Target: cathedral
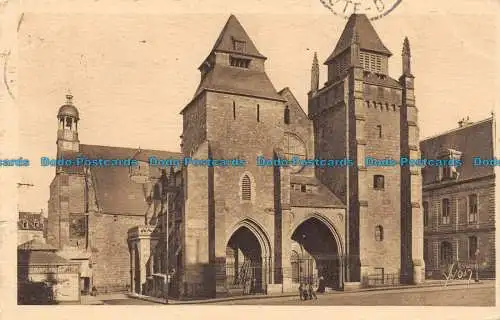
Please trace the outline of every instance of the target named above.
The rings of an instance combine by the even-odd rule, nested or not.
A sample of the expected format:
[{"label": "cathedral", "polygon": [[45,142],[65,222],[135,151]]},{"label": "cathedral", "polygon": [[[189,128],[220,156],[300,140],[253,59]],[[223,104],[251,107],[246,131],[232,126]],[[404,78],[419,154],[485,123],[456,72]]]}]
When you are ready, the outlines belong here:
[{"label": "cathedral", "polygon": [[[70,97],[58,112],[58,158],[85,157],[91,159],[133,159],[136,165],[119,167],[57,167],[49,202],[48,241],[66,253],[65,258],[82,261],[82,286],[104,291],[126,289],[135,294],[183,299],[248,294],[269,294],[297,290],[300,284],[314,283],[321,290],[348,290],[380,284],[418,284],[424,280],[421,168],[366,166],[365,158],[420,158],[419,141],[409,40],[404,38],[402,52],[402,74],[397,80],[389,77],[388,62],[393,53],[383,44],[366,15],[352,14],[326,62],[327,81],[320,86],[320,67],[316,54],[313,59],[307,114],[288,87],[277,91],[265,70],[266,56],[260,51],[235,16],[230,16],[210,52],[199,67],[200,81],[192,99],[182,110],[183,128],[180,153],[79,144],[78,135],[79,114]],[[246,165],[227,167],[186,165],[166,167],[152,166],[151,157],[158,159],[240,159]],[[287,166],[262,166],[255,162],[258,157],[275,160],[294,160]],[[338,165],[305,165],[307,159],[338,159]]]}]

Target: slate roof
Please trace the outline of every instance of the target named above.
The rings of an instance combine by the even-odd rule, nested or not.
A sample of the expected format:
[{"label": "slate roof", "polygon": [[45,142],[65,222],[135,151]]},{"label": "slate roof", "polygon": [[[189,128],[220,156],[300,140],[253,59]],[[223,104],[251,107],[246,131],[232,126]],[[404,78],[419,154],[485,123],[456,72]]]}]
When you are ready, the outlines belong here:
[{"label": "slate roof", "polygon": [[[90,170],[93,179],[96,198],[98,207],[102,212],[120,215],[144,215],[148,207],[146,200],[147,192],[142,184],[134,182],[130,177],[130,168],[125,166],[91,167]],[[182,153],[155,150],[132,148],[92,145],[80,144],[80,153],[69,152],[63,153],[64,159],[71,159],[80,156],[84,156],[89,159],[134,159],[141,161],[148,162],[149,157],[154,156],[160,159],[182,159]],[[74,166],[72,167],[63,167],[64,172],[69,173],[78,173],[83,174],[84,166]],[[150,177],[160,177],[160,170],[150,170]],[[170,169],[166,166],[167,174]]]},{"label": "slate roof", "polygon": [[[480,157],[483,159],[493,159],[493,143],[494,125],[492,117],[484,120],[462,127],[454,129],[439,135],[425,139],[420,142],[420,147],[423,158],[432,159],[436,159],[443,149],[451,149],[462,152],[462,157],[463,165],[457,169],[459,176],[456,182],[487,176],[494,174],[494,167],[489,166],[483,167],[473,167],[472,162],[472,157]],[[428,185],[436,183],[436,178],[438,174],[438,168],[427,167],[423,169],[423,185]]]},{"label": "slate roof", "polygon": [[47,251],[54,252],[58,250],[57,248],[51,245],[41,241],[37,239],[34,239],[23,243],[18,246],[18,250],[25,251]]},{"label": "slate roof", "polygon": [[242,54],[252,56],[265,59],[266,57],[260,53],[251,39],[241,24],[235,16],[231,15],[226,23],[214,45],[211,52],[220,51],[220,52],[235,53],[241,54],[243,52],[234,50],[233,43],[233,39],[239,41],[244,41],[246,44],[245,52]]},{"label": "slate roof", "polygon": [[71,263],[71,262],[56,254],[57,248],[45,243],[38,240],[38,239],[34,239],[18,246],[18,264],[23,265],[58,264],[67,264]]},{"label": "slate roof", "polygon": [[304,184],[308,184],[313,185],[317,187],[317,191],[312,193],[308,193],[296,191],[291,190],[290,199],[290,205],[293,207],[326,208],[346,208],[342,201],[338,198],[325,186],[315,177],[311,177],[298,175],[291,175],[290,179],[291,183]]},{"label": "slate roof", "polygon": [[359,41],[360,49],[374,52],[389,56],[393,55],[382,42],[366,15],[362,14],[352,14],[349,19],[334,50],[325,63],[326,65],[338,55],[350,47],[353,42],[355,34],[357,33],[359,37]]},{"label": "slate roof", "polygon": [[115,159],[118,158],[122,159],[127,158],[132,158],[142,161],[147,161],[147,158],[151,156],[155,156],[162,159],[167,158],[181,158],[181,152],[173,152],[156,150],[133,148],[108,146],[92,145],[80,144],[81,153],[85,155],[89,158]]},{"label": "slate roof", "polygon": [[401,88],[401,84],[396,80],[388,76],[383,76],[375,74],[370,72],[371,73],[365,73],[364,76],[364,82],[368,84],[396,88]]},{"label": "slate roof", "polygon": [[244,95],[263,98],[280,101],[286,101],[277,92],[274,86],[265,72],[261,72],[233,67],[216,65],[201,81],[199,86],[195,93],[195,97],[205,90],[227,93]]},{"label": "slate roof", "polygon": [[54,252],[40,251],[32,251],[29,255],[25,255],[19,259],[19,264],[70,264],[71,262],[61,257]]},{"label": "slate roof", "polygon": [[[148,207],[145,200],[147,196],[144,186],[131,180],[129,174],[129,167],[92,167],[91,172],[94,179],[95,186],[95,190],[98,206],[102,212],[129,215],[144,215]],[[153,150],[140,150],[133,148],[128,148],[88,145],[80,145],[82,152],[90,158],[110,159],[123,158],[133,158],[138,160],[147,162],[149,157],[154,156],[160,159],[182,158],[181,153]],[[159,170],[154,170],[149,175],[155,177],[159,176]]]}]

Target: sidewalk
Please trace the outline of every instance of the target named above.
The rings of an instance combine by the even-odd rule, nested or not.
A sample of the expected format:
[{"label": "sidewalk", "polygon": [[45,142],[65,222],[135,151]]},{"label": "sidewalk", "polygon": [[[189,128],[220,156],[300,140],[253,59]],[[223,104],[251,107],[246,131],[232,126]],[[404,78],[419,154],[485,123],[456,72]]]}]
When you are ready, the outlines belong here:
[{"label": "sidewalk", "polygon": [[[295,292],[286,292],[284,293],[263,295],[256,295],[238,296],[218,298],[195,300],[175,300],[169,299],[168,304],[178,305],[191,304],[207,304],[228,301],[230,301],[264,299],[289,297],[293,297],[299,294]],[[406,290],[420,288],[444,288],[444,282],[437,280],[429,280],[424,283],[419,285],[403,285],[387,287],[366,288],[349,291],[334,291],[321,294],[325,295],[346,294],[373,291],[384,291],[405,289]],[[162,304],[166,304],[165,299],[141,295],[133,293],[128,293],[126,294],[129,298],[142,300]],[[453,286],[460,286],[467,287],[467,282],[459,280],[455,280],[447,284],[448,287]],[[479,282],[470,281],[470,286],[492,283],[494,284],[496,280],[482,280]]]},{"label": "sidewalk", "polygon": [[102,301],[113,300],[117,300],[128,299],[128,298],[127,294],[123,293],[114,293],[112,294],[104,294],[96,296],[84,295],[81,296],[81,300],[80,304],[85,305],[102,305],[105,303]]}]

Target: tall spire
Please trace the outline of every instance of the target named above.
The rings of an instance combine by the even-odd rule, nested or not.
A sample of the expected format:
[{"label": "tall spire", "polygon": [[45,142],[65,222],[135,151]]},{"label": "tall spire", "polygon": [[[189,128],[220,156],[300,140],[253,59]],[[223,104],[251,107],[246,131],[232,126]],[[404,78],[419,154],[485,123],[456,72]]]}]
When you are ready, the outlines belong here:
[{"label": "tall spire", "polygon": [[235,16],[231,15],[226,23],[214,45],[212,52],[221,52],[234,53],[242,55],[246,55],[254,57],[266,59],[267,58],[260,53],[251,39],[241,24]]},{"label": "tall spire", "polygon": [[316,51],[314,54],[311,72],[311,92],[315,92],[318,91],[319,87],[319,65]]},{"label": "tall spire", "polygon": [[[349,19],[334,50],[325,63],[328,64],[336,57],[349,48],[354,42],[358,42],[360,50],[366,50],[390,57],[392,54],[383,43],[366,15],[362,14],[352,14]],[[359,39],[353,39],[357,37]]]},{"label": "tall spire", "polygon": [[[204,60],[199,68],[201,77],[199,85],[194,95],[193,100],[205,91],[220,92],[270,99],[278,101],[285,101],[283,97],[279,95],[265,72],[265,62],[267,58],[258,51],[254,43],[236,17],[231,15],[224,26],[209,54]],[[185,111],[182,109],[181,114]]]},{"label": "tall spire", "polygon": [[403,75],[410,76],[411,74],[411,53],[409,40],[406,36],[403,43],[402,58],[402,65]]}]

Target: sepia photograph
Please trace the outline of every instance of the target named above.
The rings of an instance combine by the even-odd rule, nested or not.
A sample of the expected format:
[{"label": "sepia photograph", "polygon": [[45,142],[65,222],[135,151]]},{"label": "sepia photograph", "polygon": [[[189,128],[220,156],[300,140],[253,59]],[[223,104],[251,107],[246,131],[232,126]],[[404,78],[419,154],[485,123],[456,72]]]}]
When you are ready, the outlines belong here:
[{"label": "sepia photograph", "polygon": [[[19,4],[1,38],[9,32],[16,38],[2,47],[3,81],[0,102],[15,105],[17,154],[0,153],[0,173],[7,171],[16,178],[17,210],[10,221],[15,231],[7,250],[17,250],[17,292],[1,290],[3,295],[16,296],[17,305],[137,305],[146,306],[187,305],[276,306],[496,307],[496,265],[496,167],[500,166],[496,143],[496,110],[498,103],[498,1],[341,0],[219,1],[93,1],[86,6],[62,0]],[[5,13],[10,4],[7,0],[0,8]]]}]

